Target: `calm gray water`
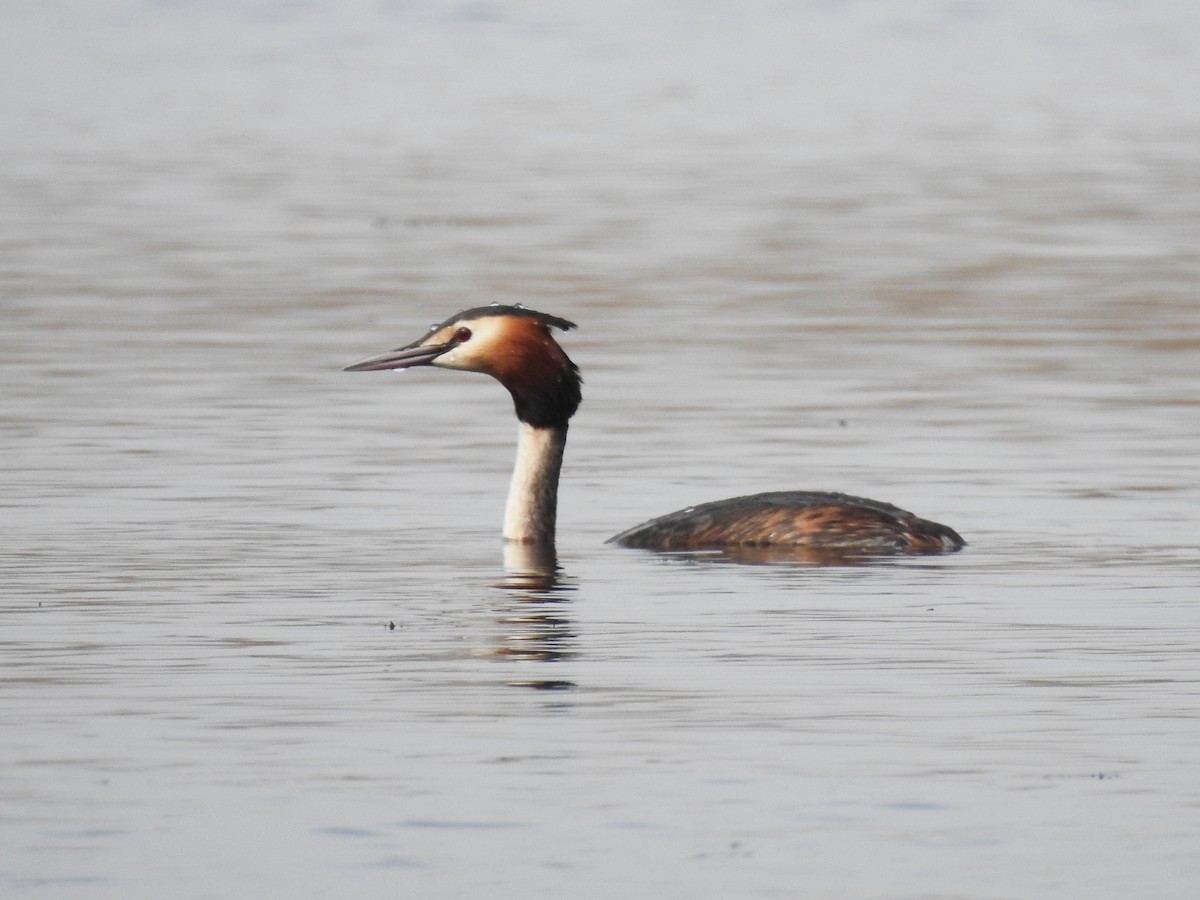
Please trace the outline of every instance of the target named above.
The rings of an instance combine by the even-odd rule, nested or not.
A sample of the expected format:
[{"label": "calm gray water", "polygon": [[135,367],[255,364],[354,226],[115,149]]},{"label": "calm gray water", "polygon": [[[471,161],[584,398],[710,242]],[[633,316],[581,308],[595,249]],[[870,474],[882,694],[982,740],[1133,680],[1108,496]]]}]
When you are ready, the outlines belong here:
[{"label": "calm gray water", "polygon": [[[1200,880],[1200,103],[1200,11],[1184,2],[775,3],[78,3],[8,5],[0,15],[0,365],[3,369],[0,590],[0,893],[16,898],[431,897],[1193,898]],[[563,478],[557,583],[507,573],[498,534],[515,432],[508,397],[487,378],[442,372],[345,374],[342,365],[413,338],[460,307],[520,301],[580,323],[564,342],[587,379]],[[956,556],[828,568],[659,558],[602,544],[630,523],[701,500],[782,487],[844,490],[895,502],[959,529],[972,545]]]}]

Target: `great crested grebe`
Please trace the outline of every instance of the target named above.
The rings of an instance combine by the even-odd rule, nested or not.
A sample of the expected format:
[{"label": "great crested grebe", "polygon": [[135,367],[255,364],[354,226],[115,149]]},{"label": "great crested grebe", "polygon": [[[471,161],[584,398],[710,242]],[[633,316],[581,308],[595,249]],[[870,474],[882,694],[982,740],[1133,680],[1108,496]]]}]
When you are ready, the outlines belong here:
[{"label": "great crested grebe", "polygon": [[[494,305],[460,311],[409,345],[353,363],[345,371],[393,370],[428,365],[487,374],[499,381],[511,394],[520,426],[517,454],[506,507],[503,534],[507,541],[552,546],[555,534],[558,484],[569,421],[581,402],[581,378],[578,369],[551,335],[551,327],[566,331],[577,326],[573,322],[523,307]],[[709,502],[652,519],[614,536],[608,541],[626,547],[663,551],[718,550],[734,548],[796,548],[851,555],[944,553],[961,549],[966,542],[951,528],[925,520],[890,504],[831,492],[779,491]]]}]

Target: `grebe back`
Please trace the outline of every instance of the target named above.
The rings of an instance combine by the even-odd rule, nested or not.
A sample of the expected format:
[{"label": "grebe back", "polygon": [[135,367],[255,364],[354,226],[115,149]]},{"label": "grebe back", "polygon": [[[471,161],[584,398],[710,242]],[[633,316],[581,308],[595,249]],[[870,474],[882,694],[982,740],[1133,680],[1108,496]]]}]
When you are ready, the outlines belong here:
[{"label": "grebe back", "polygon": [[[503,534],[509,542],[554,545],[557,491],[569,421],[582,401],[580,372],[551,334],[551,329],[570,330],[574,322],[519,306],[492,305],[465,310],[430,328],[424,336],[401,348],[373,356],[346,367],[347,371],[402,369],[428,365],[489,374],[510,391],[519,425],[518,449],[506,507]],[[919,518],[891,504],[831,492],[779,491],[709,502],[652,519],[612,537],[609,542],[626,547],[660,551],[715,550],[730,548],[803,548],[850,555],[952,553],[966,543],[952,528]]]}]

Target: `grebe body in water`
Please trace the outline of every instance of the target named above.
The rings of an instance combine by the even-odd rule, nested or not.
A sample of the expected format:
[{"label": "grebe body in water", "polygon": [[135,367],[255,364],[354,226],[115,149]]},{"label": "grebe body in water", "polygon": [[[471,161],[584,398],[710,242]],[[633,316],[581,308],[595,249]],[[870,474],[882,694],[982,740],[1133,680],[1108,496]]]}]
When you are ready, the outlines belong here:
[{"label": "grebe body in water", "polygon": [[[566,331],[576,326],[570,321],[519,306],[494,305],[461,311],[409,345],[359,361],[346,371],[390,370],[429,365],[488,374],[510,391],[519,425],[518,449],[505,514],[503,535],[509,542],[554,545],[558,484],[569,421],[581,402],[581,379],[578,369],[551,334],[552,327]],[[890,504],[831,492],[779,491],[710,502],[655,518],[614,536],[609,542],[627,547],[660,551],[717,550],[736,548],[791,548],[846,555],[951,553],[966,544],[953,529],[923,519]]]}]

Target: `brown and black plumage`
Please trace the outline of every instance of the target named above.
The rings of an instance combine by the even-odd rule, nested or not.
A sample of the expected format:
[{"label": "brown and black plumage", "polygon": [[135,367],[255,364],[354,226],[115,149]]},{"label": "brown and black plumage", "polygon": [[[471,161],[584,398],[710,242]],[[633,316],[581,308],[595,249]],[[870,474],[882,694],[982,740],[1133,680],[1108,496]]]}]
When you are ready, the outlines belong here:
[{"label": "brown and black plumage", "polygon": [[807,547],[816,550],[846,551],[863,555],[943,553],[960,549],[966,543],[953,529],[921,518],[894,505],[834,492],[778,491],[713,501],[657,517],[614,536],[609,541],[625,547],[664,551],[714,550],[732,547]]},{"label": "brown and black plumage", "polygon": [[[346,368],[351,371],[399,369],[428,365],[489,374],[510,391],[519,425],[518,450],[505,513],[504,536],[510,542],[553,547],[556,523],[557,490],[569,421],[582,401],[580,372],[555,339],[551,329],[570,330],[575,323],[519,306],[492,305],[463,311],[434,326],[421,338],[403,347],[365,359]],[[626,547],[660,551],[726,550],[733,548],[781,548],[834,557],[944,553],[961,549],[966,543],[953,529],[918,517],[890,504],[833,492],[779,491],[709,502],[655,518],[614,536],[609,542]]]}]

